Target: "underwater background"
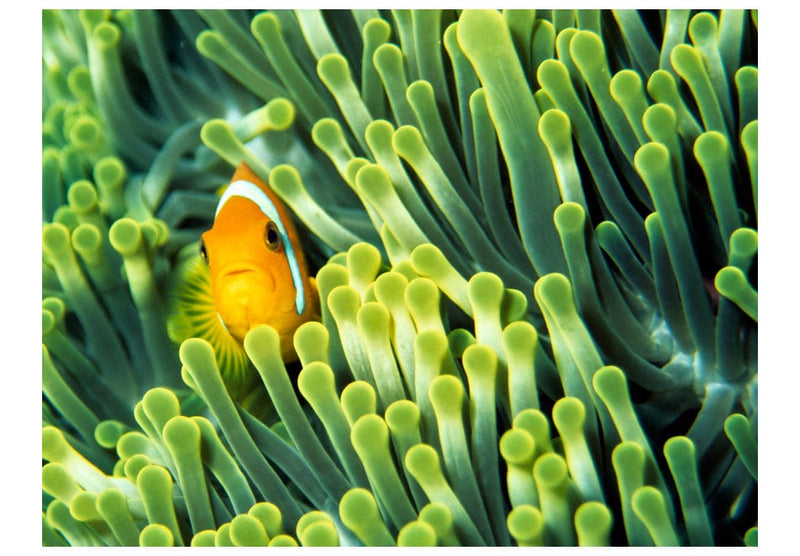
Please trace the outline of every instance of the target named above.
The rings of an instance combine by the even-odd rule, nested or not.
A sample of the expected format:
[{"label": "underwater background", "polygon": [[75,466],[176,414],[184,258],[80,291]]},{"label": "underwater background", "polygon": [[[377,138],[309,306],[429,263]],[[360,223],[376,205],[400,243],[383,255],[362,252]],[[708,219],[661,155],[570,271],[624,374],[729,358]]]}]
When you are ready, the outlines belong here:
[{"label": "underwater background", "polygon": [[[42,14],[42,545],[74,545],[756,545],[758,528],[758,251],[758,11],[512,10],[85,11],[45,10]],[[293,340],[299,362],[282,362],[276,332],[269,325],[254,327],[241,345],[205,325],[214,311],[196,241],[212,222],[219,191],[242,160],[267,182],[295,213],[321,298],[321,321],[301,325]]]}]

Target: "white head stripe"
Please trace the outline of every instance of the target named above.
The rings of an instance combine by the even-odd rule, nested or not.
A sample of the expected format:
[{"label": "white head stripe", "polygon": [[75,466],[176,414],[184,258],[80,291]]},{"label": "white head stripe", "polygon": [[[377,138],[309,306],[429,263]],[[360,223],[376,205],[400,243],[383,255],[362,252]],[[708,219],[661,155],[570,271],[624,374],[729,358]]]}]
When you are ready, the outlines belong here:
[{"label": "white head stripe", "polygon": [[257,186],[249,181],[237,180],[228,186],[219,201],[215,215],[215,219],[227,201],[232,197],[240,197],[245,198],[256,204],[262,212],[277,225],[286,252],[292,278],[296,291],[295,305],[298,314],[302,314],[305,302],[303,285],[299,267],[293,248],[283,223],[280,218],[277,208],[267,195]]}]

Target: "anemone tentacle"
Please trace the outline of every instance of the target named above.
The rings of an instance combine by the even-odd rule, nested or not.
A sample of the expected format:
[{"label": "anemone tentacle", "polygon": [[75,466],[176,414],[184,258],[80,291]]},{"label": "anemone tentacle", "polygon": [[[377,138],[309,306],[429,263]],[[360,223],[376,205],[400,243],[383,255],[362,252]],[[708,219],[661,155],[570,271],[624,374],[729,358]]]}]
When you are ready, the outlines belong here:
[{"label": "anemone tentacle", "polygon": [[[42,545],[154,546],[758,545],[758,12],[742,10],[366,10],[43,10],[42,137]],[[227,333],[214,304],[208,269],[198,255],[198,237],[212,222],[219,193],[242,160],[270,186],[296,217],[320,298],[319,322],[304,323],[291,338],[300,361],[282,361],[279,335],[269,323],[258,324],[239,342]]]}]

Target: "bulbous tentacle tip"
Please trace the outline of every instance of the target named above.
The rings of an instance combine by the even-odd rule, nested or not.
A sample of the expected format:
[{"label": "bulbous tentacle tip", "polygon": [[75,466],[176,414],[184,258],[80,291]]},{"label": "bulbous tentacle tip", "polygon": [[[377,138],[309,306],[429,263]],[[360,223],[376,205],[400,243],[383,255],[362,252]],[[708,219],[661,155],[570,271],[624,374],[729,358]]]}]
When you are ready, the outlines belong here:
[{"label": "bulbous tentacle tip", "polygon": [[362,38],[369,39],[376,44],[384,43],[389,40],[392,31],[392,27],[386,20],[379,17],[375,17],[368,20],[364,25],[362,29]]},{"label": "bulbous tentacle tip", "polygon": [[745,149],[757,154],[758,150],[758,120],[753,120],[746,125],[742,130],[741,137],[742,144]]},{"label": "bulbous tentacle tip", "polygon": [[311,132],[311,137],[315,144],[324,150],[330,150],[332,147],[337,146],[343,141],[344,137],[342,127],[338,120],[330,117],[320,118],[312,127]]},{"label": "bulbous tentacle tip", "polygon": [[262,525],[269,538],[272,539],[284,533],[283,522],[283,517],[281,511],[274,503],[268,502],[257,502],[248,510],[248,514],[258,519]]},{"label": "bulbous tentacle tip", "polygon": [[574,311],[574,302],[572,298],[573,288],[568,278],[562,274],[558,273],[552,273],[541,277],[534,283],[534,296],[539,306],[554,313],[570,312]]},{"label": "bulbous tentacle tip", "polygon": [[569,71],[564,63],[555,59],[548,59],[540,63],[536,73],[537,79],[540,84],[548,93],[553,98],[551,91],[560,91],[572,87],[569,83],[570,78]]},{"label": "bulbous tentacle tip", "polygon": [[121,436],[130,430],[128,426],[121,422],[116,420],[104,420],[99,423],[95,429],[94,436],[96,442],[101,446],[107,449],[111,449],[115,448]]},{"label": "bulbous tentacle tip", "polygon": [[554,488],[564,484],[568,476],[566,463],[563,457],[554,453],[547,453],[536,459],[533,470],[534,476],[537,483],[547,488]]},{"label": "bulbous tentacle tip", "polygon": [[435,449],[427,444],[419,444],[410,448],[407,452],[404,461],[406,468],[416,477],[417,475],[424,476],[431,472],[440,471],[440,459]]},{"label": "bulbous tentacle tip", "polygon": [[235,546],[244,547],[268,546],[269,538],[261,521],[252,515],[246,514],[241,514],[236,516],[231,520],[229,532],[231,540]]},{"label": "bulbous tentacle tip", "polygon": [[744,258],[750,258],[754,256],[758,249],[758,233],[754,230],[750,228],[740,228],[731,233],[730,242],[730,249],[731,253]]},{"label": "bulbous tentacle tip", "polygon": [[142,399],[141,405],[145,414],[156,428],[160,431],[171,418],[180,415],[180,403],[177,397],[171,389],[161,387],[157,387],[146,392]]},{"label": "bulbous tentacle tip", "polygon": [[578,538],[578,542],[580,546],[608,546],[610,541],[610,534],[613,523],[613,515],[606,505],[596,501],[591,501],[582,503],[577,509],[574,516],[574,523]]},{"label": "bulbous tentacle tip", "polygon": [[716,274],[714,282],[715,287],[719,293],[732,301],[740,308],[751,318],[756,321],[758,320],[758,294],[754,288],[749,283],[741,269],[734,266],[725,266]]},{"label": "bulbous tentacle tip", "polygon": [[448,264],[443,254],[439,248],[432,244],[423,244],[414,248],[411,252],[411,263],[415,270],[422,275],[434,275],[442,266]]},{"label": "bulbous tentacle tip", "polygon": [[216,362],[213,348],[209,342],[200,338],[189,338],[181,343],[179,350],[179,357],[182,364],[187,367],[191,367],[204,364],[208,365],[212,363],[216,367]]},{"label": "bulbous tentacle tip", "polygon": [[106,144],[103,128],[100,122],[96,119],[90,116],[79,116],[76,120],[70,127],[68,133],[68,138],[69,142],[81,150],[87,152],[101,151]]},{"label": "bulbous tentacle tip", "polygon": [[136,546],[138,543],[139,531],[135,523],[132,515],[128,507],[128,501],[126,496],[121,489],[111,487],[101,492],[97,495],[95,503],[98,514],[108,523],[112,525],[112,529],[119,542],[123,546]]},{"label": "bulbous tentacle tip", "polygon": [[284,534],[280,534],[271,538],[268,547],[298,547],[299,545],[296,539],[290,535]]},{"label": "bulbous tentacle tip", "polygon": [[390,431],[394,432],[398,432],[402,430],[415,430],[419,425],[421,414],[418,405],[409,400],[398,400],[389,405],[385,413],[385,419]]},{"label": "bulbous tentacle tip", "polygon": [[222,139],[230,139],[231,137],[235,137],[232,125],[220,118],[214,118],[204,123],[202,128],[200,128],[200,139],[207,145],[217,143]]},{"label": "bulbous tentacle tip", "polygon": [[[380,251],[373,244],[365,242],[359,242],[354,244],[348,249],[346,257],[346,262],[351,281],[362,282],[362,287],[366,287],[368,283],[372,283],[378,274],[382,264],[382,257]],[[385,170],[381,169],[381,173],[385,175]]]},{"label": "bulbous tentacle tip", "polygon": [[339,545],[339,538],[335,527],[330,517],[322,511],[310,511],[303,515],[298,522],[296,528],[297,537],[302,546],[330,547]]},{"label": "bulbous tentacle tip", "polygon": [[49,425],[42,428],[42,458],[48,461],[57,461],[62,458],[67,456],[71,451],[70,447],[65,438],[63,432],[54,426]]},{"label": "bulbous tentacle tip", "polygon": [[409,85],[406,91],[407,100],[414,106],[418,103],[428,102],[433,100],[434,94],[433,88],[430,82],[425,80],[416,80]]},{"label": "bulbous tentacle tip", "polygon": [[598,34],[592,31],[586,30],[580,30],[573,35],[569,43],[569,53],[573,61],[581,70],[585,74],[589,72],[601,70],[606,67],[605,52],[605,46],[602,40]]},{"label": "bulbous tentacle tip", "polygon": [[377,405],[377,396],[373,387],[367,381],[354,381],[347,385],[342,391],[340,398],[341,405],[347,419],[351,427],[361,417],[365,415],[375,414]]},{"label": "bulbous tentacle tip", "polygon": [[669,152],[663,144],[655,142],[651,142],[639,148],[635,154],[634,161],[637,170],[648,184],[648,178],[654,175],[659,175],[670,171],[669,161],[670,157]]},{"label": "bulbous tentacle tip", "polygon": [[73,230],[72,237],[72,243],[73,247],[87,262],[94,259],[93,258],[101,246],[103,238],[101,233],[95,225],[84,223],[78,226]]},{"label": "bulbous tentacle tip", "polygon": [[701,62],[696,49],[690,45],[684,44],[680,44],[675,46],[670,54],[670,61],[674,69],[682,76],[686,76],[691,75],[695,72],[700,71],[700,66]]},{"label": "bulbous tentacle tip", "polygon": [[565,397],[558,400],[553,407],[553,421],[562,436],[570,434],[574,434],[582,432],[586,414],[585,406],[580,399],[572,397]]},{"label": "bulbous tentacle tip", "polygon": [[303,324],[298,328],[293,337],[293,344],[303,367],[313,362],[329,363],[329,357],[330,336],[328,330],[321,322],[315,321],[310,321]]},{"label": "bulbous tentacle tip", "polygon": [[634,491],[631,503],[634,512],[645,525],[657,546],[679,546],[679,541],[670,520],[662,493],[653,486],[642,486]]},{"label": "bulbous tentacle tip", "polygon": [[84,214],[89,212],[97,207],[98,198],[97,191],[94,186],[90,181],[84,179],[72,183],[67,192],[67,199],[70,206],[77,214]]},{"label": "bulbous tentacle tip", "polygon": [[378,302],[370,301],[361,306],[357,314],[357,320],[359,327],[367,342],[379,343],[384,339],[389,337],[390,325],[390,314],[388,309],[383,305]]},{"label": "bulbous tentacle tip", "polygon": [[343,524],[356,534],[359,539],[367,546],[390,546],[395,544],[382,518],[375,498],[371,492],[364,488],[356,487],[349,490],[340,498],[339,509],[339,515]]},{"label": "bulbous tentacle tip", "polygon": [[726,136],[717,131],[706,131],[698,137],[694,144],[694,156],[706,172],[715,167],[726,167],[730,162],[731,156],[730,145]]},{"label": "bulbous tentacle tip", "polygon": [[378,206],[389,197],[393,188],[389,174],[384,167],[376,164],[365,164],[355,173],[355,181],[357,189],[366,195],[369,201],[375,205]]},{"label": "bulbous tentacle tip", "polygon": [[119,44],[122,36],[122,32],[118,25],[107,21],[102,21],[94,24],[91,34],[91,37],[95,44],[101,49],[108,50],[116,48]]},{"label": "bulbous tentacle tip", "polygon": [[500,437],[499,448],[501,456],[510,464],[520,465],[530,463],[532,465],[535,446],[533,437],[525,430],[516,428],[512,428],[507,431]]},{"label": "bulbous tentacle tip", "polygon": [[403,158],[407,160],[413,165],[420,162],[425,155],[426,149],[421,133],[416,127],[409,125],[404,125],[396,129],[392,138],[392,145],[396,153]]},{"label": "bulbous tentacle tip", "polygon": [[109,155],[98,160],[94,165],[92,169],[92,173],[93,181],[101,187],[101,192],[104,188],[115,189],[121,188],[124,185],[128,172],[126,164],[122,159],[115,155]]},{"label": "bulbous tentacle tip", "polygon": [[180,415],[176,415],[169,419],[164,426],[162,433],[164,441],[169,447],[172,453],[177,456],[195,448],[199,451],[201,432],[199,426],[191,418]]},{"label": "bulbous tentacle tip", "polygon": [[278,17],[273,13],[263,12],[258,14],[251,20],[250,25],[251,32],[256,36],[260,35],[265,36],[274,33],[281,33],[281,26]]},{"label": "bulbous tentacle tip", "polygon": [[621,106],[634,100],[640,96],[643,92],[641,74],[632,70],[621,70],[611,78],[610,85],[610,92],[612,96]]},{"label": "bulbous tentacle tip", "polygon": [[70,475],[66,467],[59,463],[51,462],[44,465],[41,470],[42,476],[42,486],[44,491],[65,503],[68,504],[74,496],[83,491],[76,482]]},{"label": "bulbous tentacle tip", "polygon": [[335,391],[335,382],[333,372],[329,366],[322,362],[314,361],[305,365],[298,376],[297,381],[298,388],[303,396],[309,399],[320,398],[324,395]]},{"label": "bulbous tentacle tip", "polygon": [[440,545],[451,546],[458,545],[458,541],[455,535],[453,516],[448,507],[441,503],[437,502],[429,502],[419,511],[419,520],[432,526],[435,532]]},{"label": "bulbous tentacle tip", "polygon": [[716,40],[718,26],[717,19],[710,13],[704,11],[693,16],[690,20],[688,30],[690,39],[697,45],[709,41]]},{"label": "bulbous tentacle tip", "polygon": [[[469,57],[477,48],[498,47],[511,47],[510,33],[501,13],[495,10],[470,9],[462,12],[458,20],[457,35],[458,42]],[[506,40],[501,40],[506,37]]]},{"label": "bulbous tentacle tip", "polygon": [[341,321],[355,317],[361,305],[361,297],[356,289],[348,285],[340,285],[332,289],[328,296],[327,302],[334,319]]},{"label": "bulbous tentacle tip", "polygon": [[679,461],[684,461],[694,459],[695,449],[694,444],[691,439],[685,436],[675,436],[666,441],[663,448],[665,456],[668,460]]},{"label": "bulbous tentacle tip", "polygon": [[295,121],[296,115],[295,105],[288,98],[276,98],[268,102],[265,106],[265,111],[264,115],[268,129],[279,131],[288,129]]},{"label": "bulbous tentacle tip", "polygon": [[519,546],[543,546],[544,519],[540,510],[532,505],[523,504],[515,507],[509,512],[506,522],[510,534],[515,539]]},{"label": "bulbous tentacle tip", "polygon": [[670,137],[674,136],[677,132],[677,117],[673,108],[667,104],[659,102],[648,107],[645,111],[643,117],[643,124],[646,132],[652,141],[658,141],[663,143]]},{"label": "bulbous tentacle tip", "polygon": [[567,202],[559,205],[554,212],[554,221],[558,230],[561,234],[570,233],[582,232],[585,224],[586,216],[585,210],[580,204],[573,202]]},{"label": "bulbous tentacle tip", "polygon": [[47,223],[42,228],[43,252],[48,256],[54,258],[59,254],[68,249],[70,245],[70,231],[65,225],[58,223]]},{"label": "bulbous tentacle tip", "polygon": [[280,338],[276,330],[271,326],[267,324],[259,324],[252,327],[245,336],[243,343],[246,351],[251,357],[256,354],[262,352],[269,352],[279,348]]},{"label": "bulbous tentacle tip", "polygon": [[398,534],[397,543],[398,547],[433,547],[437,546],[437,537],[435,529],[429,524],[423,521],[416,520],[408,523],[402,527]]},{"label": "bulbous tentacle tip", "polygon": [[757,440],[752,426],[749,420],[742,414],[736,413],[729,416],[724,423],[724,430],[726,435],[734,446],[738,454],[745,466],[753,477],[757,480],[758,472],[758,459],[757,455],[758,451]]},{"label": "bulbous tentacle tip", "polygon": [[331,521],[320,521],[310,525],[304,530],[302,535],[298,533],[298,538],[300,542],[301,546],[312,547],[335,547],[339,546],[339,537],[335,527]]},{"label": "bulbous tentacle tip", "polygon": [[486,373],[493,375],[496,370],[498,359],[496,352],[491,347],[475,343],[470,345],[463,351],[462,358],[463,364],[469,376],[471,370],[476,374],[480,373],[482,375]]},{"label": "bulbous tentacle tip", "polygon": [[564,112],[558,109],[551,109],[545,111],[539,119],[538,125],[538,129],[540,136],[549,150],[560,155],[565,154],[572,154],[571,136],[572,128],[569,118]]},{"label": "bulbous tentacle tip", "polygon": [[216,530],[204,530],[196,532],[192,538],[190,544],[191,547],[214,547],[216,538]]},{"label": "bulbous tentacle tip", "polygon": [[317,72],[320,78],[329,88],[336,89],[345,86],[351,82],[351,73],[349,65],[346,59],[342,55],[334,53],[329,53],[322,56],[317,63]]},{"label": "bulbous tentacle tip", "polygon": [[593,376],[593,386],[601,395],[610,396],[620,393],[627,389],[627,382],[624,374],[621,369],[615,366],[605,366],[597,371]]},{"label": "bulbous tentacle tip", "polygon": [[109,230],[109,239],[111,244],[123,257],[135,254],[142,247],[143,243],[142,226],[135,220],[131,218],[122,218],[113,223]]},{"label": "bulbous tentacle tip", "polygon": [[174,538],[171,530],[167,527],[158,523],[150,523],[143,528],[139,537],[139,546],[144,547],[174,547]]},{"label": "bulbous tentacle tip", "polygon": [[509,324],[503,331],[503,344],[507,352],[512,350],[519,349],[524,352],[526,349],[532,349],[538,341],[538,333],[535,328],[529,323],[525,321],[517,321]]},{"label": "bulbous tentacle tip", "polygon": [[463,384],[459,379],[451,375],[440,375],[431,382],[428,393],[438,419],[452,419],[457,417],[460,413],[464,398],[465,393]]},{"label": "bulbous tentacle tip", "polygon": [[387,442],[389,437],[388,428],[384,419],[375,414],[368,414],[360,417],[353,425],[351,431],[351,437],[353,444],[357,451],[367,452]]}]

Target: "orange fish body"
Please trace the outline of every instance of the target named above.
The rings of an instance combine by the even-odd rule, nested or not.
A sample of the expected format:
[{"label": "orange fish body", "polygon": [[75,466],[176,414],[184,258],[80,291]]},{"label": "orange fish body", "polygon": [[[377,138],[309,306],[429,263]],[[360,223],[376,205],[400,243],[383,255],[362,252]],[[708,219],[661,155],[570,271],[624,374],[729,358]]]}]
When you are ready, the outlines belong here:
[{"label": "orange fish body", "polygon": [[231,181],[220,199],[212,228],[202,234],[200,251],[210,270],[212,294],[220,322],[235,339],[241,342],[250,328],[258,324],[270,324],[280,334],[282,358],[288,363],[297,359],[292,340],[293,333],[304,322],[319,319],[319,302],[315,281],[309,274],[307,264],[294,226],[287,209],[275,194],[243,161],[235,172]]}]

